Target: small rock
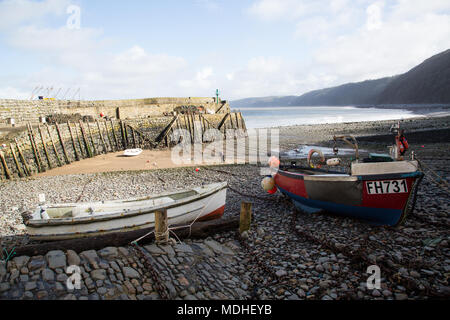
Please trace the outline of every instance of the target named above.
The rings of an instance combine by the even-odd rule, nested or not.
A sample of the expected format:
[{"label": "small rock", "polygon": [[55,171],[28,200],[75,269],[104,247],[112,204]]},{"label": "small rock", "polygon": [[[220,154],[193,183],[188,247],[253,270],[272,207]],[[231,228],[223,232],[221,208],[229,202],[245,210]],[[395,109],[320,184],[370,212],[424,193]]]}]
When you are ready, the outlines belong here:
[{"label": "small rock", "polygon": [[287,272],[284,270],[278,270],[276,273],[277,277],[282,277],[287,275]]},{"label": "small rock", "polygon": [[28,264],[28,268],[30,271],[34,271],[39,270],[45,268],[46,264],[46,263],[43,256],[36,256],[38,257],[33,257],[29,263]]},{"label": "small rock", "polygon": [[119,255],[118,249],[114,247],[108,247],[98,251],[98,253],[101,257],[110,260],[108,259],[113,259],[118,257]]},{"label": "small rock", "polygon": [[92,279],[97,280],[102,280],[106,279],[106,271],[102,269],[99,269],[92,271],[90,274],[92,278]]},{"label": "small rock", "polygon": [[39,291],[38,293],[37,291],[36,298],[40,300],[45,298],[49,296],[48,295],[47,291]]},{"label": "small rock", "polygon": [[100,262],[100,258],[98,256],[96,251],[94,250],[88,250],[90,251],[85,251],[80,253],[80,257],[86,260],[96,269],[98,268],[98,263]]},{"label": "small rock", "polygon": [[42,276],[43,280],[49,282],[54,281],[55,275],[55,274],[51,269],[47,269],[47,268],[42,271]]},{"label": "small rock", "polygon": [[147,251],[153,255],[159,255],[164,254],[164,251],[160,249],[157,245],[153,244],[152,245],[144,246],[144,247]]},{"label": "small rock", "polygon": [[69,266],[75,265],[79,267],[81,259],[80,258],[76,252],[72,250],[68,250],[66,254],[67,258],[67,262]]},{"label": "small rock", "polygon": [[121,270],[123,270],[123,275],[127,278],[133,279],[137,279],[140,278],[140,274],[134,269],[129,267],[125,267]]},{"label": "small rock", "polygon": [[31,291],[37,288],[37,286],[36,282],[29,282],[25,284],[25,291]]},{"label": "small rock", "polygon": [[18,270],[19,268],[19,271],[22,267],[26,266],[30,259],[30,257],[26,256],[22,256],[20,257],[15,257],[13,260]]},{"label": "small rock", "polygon": [[49,268],[54,269],[61,268],[65,268],[66,266],[66,257],[63,251],[59,250],[54,250],[56,251],[51,251],[47,253],[46,258],[48,265]]}]

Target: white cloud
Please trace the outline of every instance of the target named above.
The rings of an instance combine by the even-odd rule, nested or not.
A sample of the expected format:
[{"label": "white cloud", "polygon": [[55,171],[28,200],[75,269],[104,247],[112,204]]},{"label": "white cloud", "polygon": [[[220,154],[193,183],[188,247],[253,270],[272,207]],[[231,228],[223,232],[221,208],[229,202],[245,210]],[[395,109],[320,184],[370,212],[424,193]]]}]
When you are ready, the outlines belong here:
[{"label": "white cloud", "polygon": [[60,15],[65,14],[67,8],[70,4],[70,0],[47,0],[36,2],[38,1],[24,0],[3,0],[0,4],[0,30],[10,29],[22,24],[26,24],[28,25],[37,23],[42,21],[43,18],[50,15]]},{"label": "white cloud", "polygon": [[[251,14],[268,23],[272,23],[276,20],[292,22],[292,31],[299,41],[307,40],[312,49],[313,59],[309,66],[303,69],[308,78],[318,86],[313,89],[350,82],[396,75],[407,71],[429,57],[450,48],[450,0],[432,0],[428,1],[416,0],[376,1],[316,0],[313,5],[309,0],[296,1],[290,0],[258,0],[249,9]],[[294,94],[299,94],[311,89],[309,85],[302,84]],[[290,74],[296,74],[291,70]]]},{"label": "white cloud", "polygon": [[382,18],[383,9],[384,5],[384,2],[377,2],[372,4],[368,7],[366,11],[367,15],[367,21],[366,26],[369,31],[374,30],[380,29],[381,28],[383,23]]},{"label": "white cloud", "polygon": [[24,92],[14,87],[8,86],[4,87],[0,87],[0,99],[28,99],[30,98],[30,94],[26,92]]},{"label": "white cloud", "polygon": [[271,21],[271,20],[286,19],[295,19],[303,16],[317,6],[318,1],[313,1],[309,0],[305,1],[287,0],[261,0],[254,3],[248,10],[249,13],[261,19]]}]

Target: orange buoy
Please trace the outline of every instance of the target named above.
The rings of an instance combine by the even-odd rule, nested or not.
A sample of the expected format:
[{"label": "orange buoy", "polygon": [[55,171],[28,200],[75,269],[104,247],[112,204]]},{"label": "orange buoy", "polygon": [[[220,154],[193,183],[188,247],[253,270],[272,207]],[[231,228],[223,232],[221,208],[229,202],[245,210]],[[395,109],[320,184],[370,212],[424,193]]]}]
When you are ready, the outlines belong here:
[{"label": "orange buoy", "polygon": [[279,168],[280,164],[280,160],[277,157],[273,156],[269,159],[269,162],[268,163],[271,168]]}]

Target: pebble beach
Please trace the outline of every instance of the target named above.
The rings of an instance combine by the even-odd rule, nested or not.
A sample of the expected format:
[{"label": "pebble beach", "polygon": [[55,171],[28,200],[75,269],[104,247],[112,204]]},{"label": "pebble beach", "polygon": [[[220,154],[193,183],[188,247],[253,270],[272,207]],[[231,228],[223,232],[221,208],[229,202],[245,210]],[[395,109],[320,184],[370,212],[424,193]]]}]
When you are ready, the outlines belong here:
[{"label": "pebble beach", "polygon": [[[197,172],[191,168],[172,168],[143,171],[116,172],[38,177],[4,182],[0,186],[0,247],[10,249],[29,243],[20,213],[35,207],[38,202],[38,195],[44,193],[48,203],[83,202],[124,199],[184,189],[204,183],[227,181],[231,187],[228,191],[225,218],[238,217],[242,201],[252,202],[253,206],[253,218],[251,230],[242,235],[235,231],[217,234],[206,239],[185,239],[172,246],[161,246],[150,244],[144,247],[160,277],[157,282],[133,247],[110,247],[95,251],[52,251],[44,255],[15,257],[6,263],[0,263],[0,299],[67,300],[161,300],[160,283],[164,286],[171,299],[198,300],[372,300],[449,299],[450,252],[449,247],[450,205],[448,189],[430,171],[421,184],[414,213],[398,228],[376,227],[359,220],[322,213],[311,215],[295,211],[291,202],[280,194],[270,195],[262,192],[260,167],[253,165],[223,165],[202,168]],[[280,128],[280,146],[283,151],[294,149],[300,144],[328,145],[332,136],[352,133],[361,138],[361,146],[367,150],[385,152],[386,141],[366,138],[376,135],[389,134],[389,129],[396,121],[288,127]],[[448,141],[450,117],[432,117],[406,120],[401,125],[415,136],[409,142],[417,157],[448,184],[449,180],[450,141]],[[68,289],[66,268],[72,264],[80,267],[82,278],[80,289]],[[381,289],[367,289],[367,268],[371,265],[379,265],[381,270]],[[441,130],[444,142],[433,142],[434,130]]]}]

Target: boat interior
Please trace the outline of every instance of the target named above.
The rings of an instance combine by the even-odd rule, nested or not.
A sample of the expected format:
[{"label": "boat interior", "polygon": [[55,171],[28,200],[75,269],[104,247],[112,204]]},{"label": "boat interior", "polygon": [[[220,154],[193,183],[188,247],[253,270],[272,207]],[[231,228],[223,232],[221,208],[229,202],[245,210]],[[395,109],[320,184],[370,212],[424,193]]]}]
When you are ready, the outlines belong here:
[{"label": "boat interior", "polygon": [[72,204],[66,206],[62,205],[50,205],[37,212],[33,215],[33,220],[48,219],[77,218],[83,217],[98,216],[138,210],[142,210],[157,206],[173,203],[173,202],[199,194],[199,191],[191,190],[169,195],[150,197],[132,200],[123,200],[109,201],[90,203],[81,203],[76,205]]}]

